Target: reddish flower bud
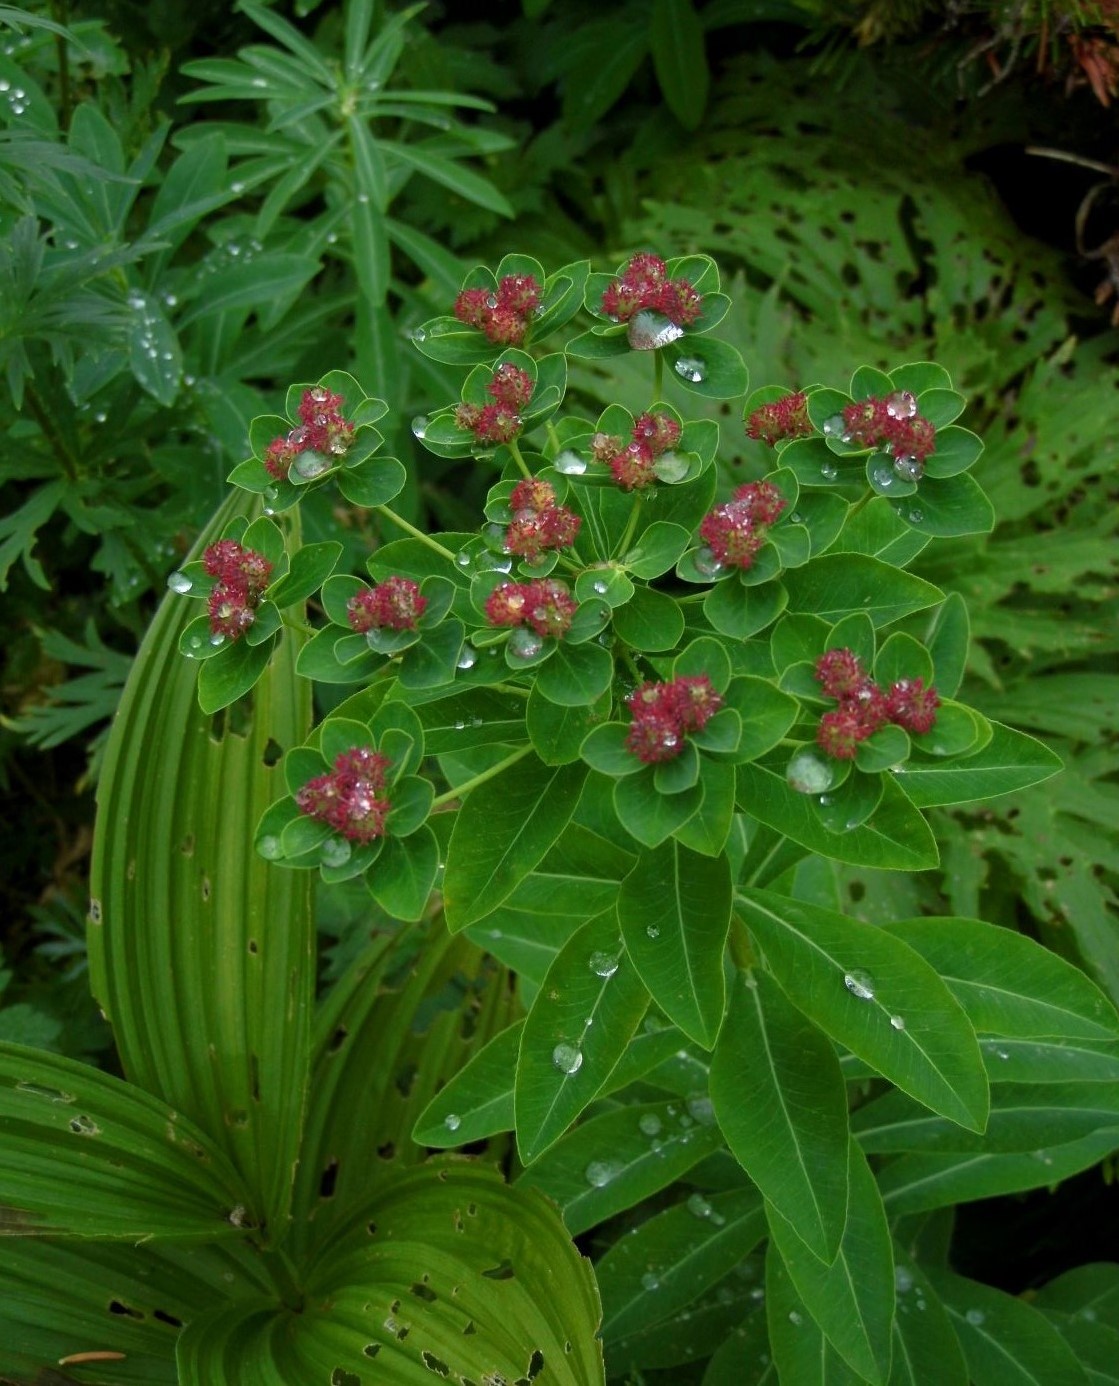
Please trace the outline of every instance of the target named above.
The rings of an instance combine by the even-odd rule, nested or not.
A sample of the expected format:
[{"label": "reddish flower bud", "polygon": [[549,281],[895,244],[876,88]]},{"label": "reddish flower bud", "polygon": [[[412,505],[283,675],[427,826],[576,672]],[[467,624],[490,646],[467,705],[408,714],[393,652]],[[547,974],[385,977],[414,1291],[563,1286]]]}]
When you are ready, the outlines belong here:
[{"label": "reddish flower bud", "polygon": [[679,442],[681,434],[681,426],[670,416],[662,413],[646,412],[636,419],[632,437],[635,442],[643,442],[649,447],[655,457],[659,456],[675,447]]},{"label": "reddish flower bud", "polygon": [[255,621],[255,603],[250,597],[244,582],[235,583],[221,582],[211,591],[208,601],[208,613],[212,636],[235,640],[242,636]]},{"label": "reddish flower bud", "polygon": [[532,562],[540,558],[547,547],[541,515],[534,512],[524,512],[515,516],[506,529],[503,548],[509,553]]},{"label": "reddish flower bud", "polygon": [[253,550],[244,548],[235,540],[223,539],[209,546],[203,554],[203,565],[208,574],[219,579],[209,598],[208,609],[212,635],[236,640],[254,623],[256,609],[267,586],[272,569],[272,563],[263,555]]},{"label": "reddish flower bud", "polygon": [[415,629],[417,621],[427,607],[427,598],[421,595],[419,586],[412,580],[397,576],[392,576],[370,590],[364,589],[351,598],[347,605],[347,615],[350,626],[355,632],[364,633],[372,629],[386,629],[398,631]]},{"label": "reddish flower bud", "polygon": [[340,753],[332,771],[314,778],[295,793],[295,802],[303,813],[325,823],[350,841],[367,843],[383,835],[391,804],[387,798],[376,797],[385,788],[385,774],[391,763],[387,757],[369,747],[359,747]]},{"label": "reddish flower bud", "polygon": [[926,733],[935,725],[937,708],[941,702],[935,686],[925,686],[921,677],[911,680],[902,680],[893,684],[885,697],[886,714],[891,721],[916,734]]},{"label": "reddish flower bud", "polygon": [[577,604],[564,584],[551,578],[532,581],[525,588],[525,622],[541,637],[561,638],[569,629],[577,608]]},{"label": "reddish flower bud", "polygon": [[609,460],[610,468],[615,480],[622,489],[628,491],[645,488],[655,484],[657,478],[654,470],[655,456],[646,442],[633,442]]},{"label": "reddish flower bud", "polygon": [[482,443],[495,445],[510,442],[518,436],[523,426],[520,416],[515,412],[500,404],[486,405],[480,410],[473,427],[473,431],[477,440]]},{"label": "reddish flower bud", "polygon": [[527,319],[538,308],[542,293],[541,288],[533,275],[512,275],[501,278],[498,288],[498,307]]},{"label": "reddish flower bud", "polygon": [[527,598],[525,585],[513,582],[506,582],[496,587],[487,599],[485,605],[485,615],[490,624],[497,627],[515,627],[524,623]]},{"label": "reddish flower bud", "polygon": [[553,506],[540,513],[540,529],[545,549],[559,549],[569,547],[574,544],[582,523],[581,517],[568,508],[561,506]]},{"label": "reddish flower bud", "polygon": [[814,430],[807,413],[807,395],[803,392],[794,392],[780,399],[755,409],[746,419],[746,433],[748,437],[773,445],[785,439],[811,435]]},{"label": "reddish flower bud", "polygon": [[861,689],[868,679],[860,660],[854,651],[845,647],[826,651],[816,662],[815,675],[825,695],[840,700],[851,697]]},{"label": "reddish flower bud", "polygon": [[506,362],[499,365],[486,389],[496,402],[515,412],[529,402],[535,387],[532,375],[510,363]]},{"label": "reddish flower bud", "polygon": [[674,717],[650,714],[639,718],[635,717],[628,731],[625,742],[626,748],[645,764],[655,764],[673,759],[682,752],[685,737]]},{"label": "reddish flower bud", "polygon": [[626,740],[627,748],[645,763],[657,763],[674,758],[682,751],[686,732],[702,729],[722,705],[723,700],[706,675],[679,677],[669,682],[648,682],[641,685],[627,698],[626,704],[634,716]]},{"label": "reddish flower bud", "polygon": [[496,301],[491,305],[489,292],[483,288],[471,288],[462,290],[456,298],[453,307],[453,315],[466,325],[484,329],[489,316],[496,305]]},{"label": "reddish flower bud", "polygon": [[599,432],[594,435],[591,441],[591,454],[594,461],[601,463],[608,463],[622,449],[622,442],[619,437]]},{"label": "reddish flower bud", "polygon": [[707,675],[677,677],[670,686],[674,691],[673,697],[680,724],[685,731],[701,731],[713,715],[722,707],[723,698],[713,687]]},{"label": "reddish flower bud", "polygon": [[652,307],[678,326],[685,327],[693,326],[702,313],[702,297],[686,277],[670,281],[659,289]]},{"label": "reddish flower bud", "polygon": [[836,759],[847,760],[854,758],[858,743],[867,738],[872,732],[861,720],[858,711],[851,704],[845,703],[838,708],[823,714],[817,733],[817,743],[824,752]]},{"label": "reddish flower bud", "polygon": [[520,345],[525,336],[531,315],[539,305],[542,291],[534,276],[503,276],[496,292],[483,288],[472,288],[461,291],[454,302],[453,315],[465,324],[482,330],[492,343],[503,345]]},{"label": "reddish flower bud", "polygon": [[642,253],[633,257],[619,276],[615,278],[603,293],[601,304],[603,313],[616,320],[628,322],[639,310],[651,310],[663,314],[679,327],[691,326],[701,314],[702,297],[686,278],[668,281],[666,263],[654,255]]},{"label": "reddish flower bud", "polygon": [[516,484],[510,496],[510,505],[514,512],[525,510],[540,512],[547,510],[556,504],[555,488],[547,481],[535,478],[525,478]]}]

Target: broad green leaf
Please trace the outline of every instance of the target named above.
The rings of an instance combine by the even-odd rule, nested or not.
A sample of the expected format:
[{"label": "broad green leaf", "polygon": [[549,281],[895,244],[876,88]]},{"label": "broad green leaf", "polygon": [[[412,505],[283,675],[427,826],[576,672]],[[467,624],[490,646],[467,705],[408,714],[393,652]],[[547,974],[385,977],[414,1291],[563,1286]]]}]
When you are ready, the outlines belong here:
[{"label": "broad green leaf", "polygon": [[614,785],[613,800],[616,815],[623,828],[644,847],[655,850],[690,820],[701,807],[704,794],[704,784],[702,780],[685,789],[674,792],[661,792],[655,771],[659,767],[643,766],[638,771],[618,780]]},{"label": "broad green leaf", "polygon": [[1070,1040],[1049,1038],[1024,1039],[979,1035],[979,1041],[991,1083],[1110,1083],[1119,1082],[1119,1041]]},{"label": "broad green leaf", "polygon": [[1119,1265],[1114,1262],[1097,1262],[1079,1266],[1056,1277],[1037,1291],[1033,1301],[1038,1307],[1048,1311],[1052,1309],[1089,1320],[1096,1319],[1115,1325],[1119,1324]]},{"label": "broad green leaf", "polygon": [[964,675],[970,638],[970,626],[967,605],[960,593],[952,591],[935,614],[930,629],[925,638],[925,644],[933,660],[934,682],[942,697],[955,697]]},{"label": "broad green leaf", "polygon": [[749,1188],[705,1195],[698,1192],[645,1220],[639,1227],[620,1237],[596,1266],[596,1275],[603,1304],[603,1337],[608,1344],[689,1304],[697,1297],[732,1271],[767,1233],[762,1199],[756,1190]]},{"label": "broad green leaf", "polygon": [[606,1368],[612,1382],[633,1379],[622,1374],[679,1371],[678,1381],[685,1379],[710,1350],[713,1343],[720,1341],[735,1329],[745,1314],[756,1307],[755,1291],[739,1274],[732,1273],[687,1306],[654,1323],[634,1330],[606,1346]]},{"label": "broad green leaf", "polygon": [[732,896],[731,874],[725,855],[710,859],[672,839],[641,855],[623,882],[618,897],[618,915],[626,950],[654,1001],[684,1033],[709,1049],[713,1044],[723,1018],[724,996],[723,954],[729,925]]},{"label": "broad green leaf", "polygon": [[678,1102],[655,1102],[624,1107],[595,1115],[566,1135],[519,1177],[516,1187],[536,1187],[558,1203],[566,1225],[573,1236],[646,1199],[666,1187],[722,1145],[718,1127],[690,1116]]},{"label": "broad green leaf", "polygon": [[601,722],[602,718],[609,715],[609,700],[605,698],[588,706],[561,706],[544,696],[537,682],[530,693],[525,711],[525,724],[537,755],[547,765],[565,764],[579,759],[581,747],[588,733]]},{"label": "broad green leaf", "polygon": [[[771,1346],[764,1304],[766,1290],[757,1284],[750,1291],[751,1308],[747,1315],[724,1340],[708,1362],[702,1381],[702,1386],[777,1386],[777,1371]],[[743,1263],[739,1273],[749,1272],[752,1278],[758,1273],[755,1259]],[[809,1383],[809,1377],[803,1376],[796,1379]]]},{"label": "broad green leaf", "polygon": [[[272,868],[251,849],[256,822],[285,789],[275,750],[286,750],[303,740],[310,720],[309,688],[293,674],[298,638],[285,639],[268,673],[257,683],[247,723],[236,710],[209,717],[197,706],[192,665],[175,654],[180,634],[191,615],[191,605],[170,594],[160,606],[135,662],[112,729],[100,782],[91,876],[89,947],[92,989],[112,1025],[126,1077],[207,1130],[258,1194],[267,1223],[277,1237],[285,1224],[305,1102],[314,969],[308,875]],[[196,559],[234,517],[252,515],[257,499],[238,491],[217,512],[191,553]]]},{"label": "broad green leaf", "polygon": [[934,970],[919,954],[873,925],[768,892],[752,891],[739,898],[743,916],[762,948],[769,965],[796,1005],[828,1034],[920,1102],[969,1129],[983,1131],[989,1103],[987,1078],[975,1034],[963,1010]]},{"label": "broad green leaf", "polygon": [[912,803],[921,808],[987,799],[1046,780],[1063,768],[1060,758],[1039,740],[992,720],[993,736],[983,749],[972,755],[940,762],[911,760],[896,771],[896,780]]},{"label": "broad green leaf", "polygon": [[0,1233],[18,1236],[45,1235],[140,1240],[155,1236],[210,1240],[230,1236],[259,1216],[257,1201],[236,1174],[230,1162],[204,1132],[157,1097],[87,1065],[18,1045],[0,1042]]},{"label": "broad green leaf", "polygon": [[650,587],[641,587],[636,590],[632,599],[614,611],[613,626],[615,633],[634,649],[651,652],[672,650],[679,641],[684,631],[684,616],[678,604],[667,594]]},{"label": "broad green leaf", "polygon": [[769,1339],[778,1382],[795,1382],[799,1386],[860,1386],[866,1379],[852,1370],[828,1340],[802,1300],[783,1261],[775,1239],[770,1239],[765,1262],[765,1302],[769,1328]]},{"label": "broad green leaf", "polygon": [[666,103],[686,130],[696,130],[702,118],[709,85],[709,74],[704,47],[703,27],[689,0],[654,0],[649,35],[655,72]]},{"label": "broad green leaf", "polygon": [[551,657],[541,667],[537,675],[534,690],[539,689],[540,695],[555,704],[568,708],[588,708],[609,690],[614,676],[614,662],[609,652],[597,643],[588,643],[573,645],[560,641]]},{"label": "broad green leaf", "polygon": [[515,1127],[514,1078],[524,1021],[519,1021],[499,1032],[443,1087],[422,1112],[412,1133],[413,1140],[428,1147],[443,1148],[469,1144]]},{"label": "broad green leaf", "polygon": [[[976,479],[965,471],[939,479],[930,468],[929,474],[922,478],[917,494],[909,498],[889,501],[896,514],[923,537],[949,538],[973,534],[987,534],[994,528],[996,516],[990,501]],[[970,457],[969,450],[964,455]]]},{"label": "broad green leaf", "polygon": [[1087,1386],[1089,1378],[1073,1353],[1046,1317],[1021,1299],[938,1268],[929,1268],[928,1277],[943,1303],[964,1353],[973,1386]]},{"label": "broad green leaf", "polygon": [[197,694],[201,713],[210,714],[221,712],[253,689],[264,674],[278,642],[277,636],[272,635],[260,644],[250,644],[245,638],[223,646],[214,658],[206,659],[199,668]]},{"label": "broad green leaf", "polygon": [[786,572],[781,579],[788,594],[788,611],[814,614],[834,623],[854,611],[865,611],[877,627],[886,625],[904,616],[942,601],[945,595],[930,583],[878,559],[860,554],[824,554],[800,568]]},{"label": "broad green leaf", "polygon": [[737,975],[729,1010],[712,1059],[710,1089],[716,1115],[731,1151],[770,1203],[783,1213],[815,1254],[828,1261],[837,1253],[847,1214],[849,1145],[846,1088],[830,1041],[789,1002],[781,988],[763,971]]},{"label": "broad green leaf", "polygon": [[690,392],[712,400],[735,399],[746,393],[749,379],[748,370],[738,350],[728,343],[712,337],[687,336],[663,348],[677,383]]},{"label": "broad green leaf", "polygon": [[648,1005],[648,994],[622,944],[616,921],[608,915],[590,922],[573,935],[551,965],[523,1027],[517,1063],[515,1108],[518,1152],[523,1163],[529,1165],[557,1140],[594,1098],[622,1056]]},{"label": "broad green leaf", "polygon": [[1115,1386],[1119,1381],[1119,1330],[1111,1326],[1096,1322],[1086,1317],[1069,1315],[1052,1310],[1043,1310],[1045,1316],[1057,1329],[1065,1343],[1069,1346],[1084,1369],[1092,1386]]},{"label": "broad green leaf", "polygon": [[[390,917],[403,921],[416,921],[422,918],[430,907],[431,894],[438,872],[441,850],[432,829],[422,824],[417,830],[404,837],[388,837],[367,878],[367,885],[372,896]],[[430,785],[421,780],[429,798],[431,794]]]},{"label": "broad green leaf", "polygon": [[826,1265],[799,1239],[792,1225],[771,1205],[766,1208],[772,1236],[783,1262],[806,1309],[844,1360],[869,1382],[885,1386],[890,1374],[895,1291],[893,1249],[886,1217],[875,1181],[864,1157],[852,1143],[850,1154],[850,1185],[846,1224],[835,1260]]},{"label": "broad green leaf", "polygon": [[507,898],[562,834],[573,813],[588,770],[581,762],[555,767],[546,766],[531,753],[473,791],[459,812],[447,851],[444,881],[444,903],[449,927],[455,931],[486,917]]},{"label": "broad green leaf", "polygon": [[736,784],[734,766],[706,759],[700,763],[700,775],[703,785],[703,800],[698,810],[673,836],[684,847],[709,857],[718,857],[723,853],[732,827],[735,805]]},{"label": "broad green leaf", "polygon": [[936,970],[967,1013],[976,1030],[1000,1036],[1027,1039],[1055,1036],[1089,1040],[1114,1040],[1119,1038],[1119,1015],[1105,994],[1079,969],[1025,935],[981,921],[958,918],[921,918],[891,922],[885,928],[920,953]]},{"label": "broad green leaf", "polygon": [[896,1302],[893,1332],[893,1356],[889,1386],[926,1386],[933,1381],[943,1386],[968,1386],[968,1372],[961,1348],[943,1306],[921,1267],[907,1255],[895,1239],[894,1248]]}]

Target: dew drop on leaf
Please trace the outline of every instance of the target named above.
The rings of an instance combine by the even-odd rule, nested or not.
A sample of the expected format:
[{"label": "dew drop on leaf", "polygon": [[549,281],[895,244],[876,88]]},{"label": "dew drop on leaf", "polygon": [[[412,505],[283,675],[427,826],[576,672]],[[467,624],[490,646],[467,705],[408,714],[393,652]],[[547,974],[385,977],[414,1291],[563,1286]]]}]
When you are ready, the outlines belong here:
[{"label": "dew drop on leaf", "polygon": [[618,970],[620,959],[618,954],[605,951],[596,951],[589,958],[589,968],[599,977],[608,978],[614,975]]},{"label": "dew drop on leaf", "polygon": [[461,1124],[461,1118],[458,1114],[450,1113],[444,1118],[444,1124],[448,1131],[453,1132],[457,1130]]},{"label": "dew drop on leaf", "polygon": [[422,415],[414,417],[411,424],[412,433],[417,439],[422,440],[425,436],[430,421],[427,417]]},{"label": "dew drop on leaf", "polygon": [[344,838],[333,837],[325,840],[320,847],[320,860],[326,867],[341,867],[349,861],[352,855],[352,844]]},{"label": "dew drop on leaf", "polygon": [[167,587],[174,592],[181,594],[185,594],[191,591],[193,584],[191,579],[184,573],[177,571],[169,575],[167,579]]},{"label": "dew drop on leaf", "polygon": [[270,834],[261,837],[257,845],[259,854],[269,860],[277,860],[283,855],[281,843],[279,837]]},{"label": "dew drop on leaf", "polygon": [[899,1015],[894,1015],[890,1017],[890,1025],[896,1030],[901,1031],[905,1029],[905,1021],[903,1017]]},{"label": "dew drop on leaf", "polygon": [[662,1123],[660,1118],[654,1113],[645,1113],[639,1120],[639,1128],[643,1134],[652,1137],[658,1136],[662,1128]]},{"label": "dew drop on leaf", "polygon": [[869,976],[863,972],[852,972],[844,974],[844,984],[854,997],[861,1000],[873,1000],[875,995],[873,984]]},{"label": "dew drop on leaf", "polygon": [[583,1061],[583,1055],[579,1047],[566,1043],[560,1043],[555,1046],[552,1053],[552,1060],[555,1067],[565,1074],[574,1075],[581,1068]]},{"label": "dew drop on leaf", "polygon": [[552,464],[556,471],[564,475],[583,475],[587,470],[588,462],[571,450],[565,450],[558,455]]},{"label": "dew drop on leaf", "polygon": [[527,627],[515,627],[511,632],[508,643],[508,648],[511,654],[515,658],[527,660],[535,657],[543,647],[543,639],[534,631]]},{"label": "dew drop on leaf", "polygon": [[585,1178],[592,1187],[601,1188],[608,1184],[621,1173],[624,1167],[618,1160],[595,1160],[588,1164],[585,1171]]},{"label": "dew drop on leaf", "polygon": [[706,364],[700,357],[680,357],[674,364],[675,373],[684,380],[695,384],[702,383],[706,378]]}]

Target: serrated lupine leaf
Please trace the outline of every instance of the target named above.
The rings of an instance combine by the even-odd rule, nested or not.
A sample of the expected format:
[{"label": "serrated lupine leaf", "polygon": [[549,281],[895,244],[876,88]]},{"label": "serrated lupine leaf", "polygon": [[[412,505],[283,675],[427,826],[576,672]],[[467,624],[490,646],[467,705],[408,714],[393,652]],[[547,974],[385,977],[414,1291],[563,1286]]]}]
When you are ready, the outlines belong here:
[{"label": "serrated lupine leaf", "polygon": [[647,1007],[648,994],[622,944],[616,921],[607,915],[585,925],[572,936],[551,965],[524,1024],[516,1067],[515,1108],[518,1152],[523,1163],[529,1165],[558,1138],[595,1097],[622,1056]]},{"label": "serrated lupine leaf", "polygon": [[845,1084],[831,1042],[789,1002],[782,990],[766,973],[758,971],[736,976],[727,1016],[711,1061],[710,1091],[717,1119],[733,1154],[771,1204],[782,1211],[817,1256],[830,1261],[839,1246],[847,1214],[849,1138]]},{"label": "serrated lupine leaf", "polygon": [[621,886],[618,898],[618,915],[626,950],[654,1001],[684,1033],[709,1049],[713,1044],[723,1017],[724,995],[723,955],[729,924],[733,890],[729,865],[725,856],[709,858],[672,839],[641,855]]},{"label": "serrated lupine leaf", "polygon": [[788,611],[815,614],[833,623],[854,611],[865,611],[878,627],[942,601],[945,593],[928,582],[878,559],[860,554],[825,554],[800,568],[786,572],[781,579],[788,594]]},{"label": "serrated lupine leaf", "polygon": [[[112,1024],[126,1077],[183,1113],[220,1145],[255,1191],[274,1236],[284,1228],[304,1106],[314,977],[309,875],[270,867],[251,847],[257,820],[285,788],[274,748],[288,749],[303,740],[310,721],[309,688],[293,674],[297,640],[289,636],[254,691],[248,724],[207,716],[197,707],[193,666],[176,655],[179,634],[193,613],[193,604],[169,595],[160,606],[135,662],[112,729],[100,782],[92,867],[89,945],[92,988]],[[238,491],[219,510],[191,554],[196,558],[233,517],[251,515],[257,499]]]},{"label": "serrated lupine leaf", "polygon": [[1022,1300],[998,1290],[937,1268],[929,1268],[928,1277],[943,1303],[964,1353],[973,1386],[1088,1386],[1089,1377],[1055,1327],[1042,1314]]},{"label": "serrated lupine leaf", "polygon": [[1037,1292],[1033,1302],[1040,1308],[1051,1309],[1089,1319],[1094,1318],[1119,1327],[1119,1264],[1112,1262],[1095,1262],[1076,1267],[1051,1280]]},{"label": "serrated lupine leaf", "polygon": [[767,1233],[762,1199],[755,1189],[744,1189],[711,1194],[696,1193],[647,1219],[641,1226],[621,1237],[595,1266],[603,1307],[602,1336],[607,1343],[665,1317],[688,1304],[731,1272]]},{"label": "serrated lupine leaf", "polygon": [[827,1033],[921,1103],[973,1130],[982,1131],[988,1111],[988,1082],[975,1034],[965,1013],[931,966],[916,952],[873,925],[769,892],[751,891],[739,898],[743,917],[761,945],[769,965],[795,1004]]},{"label": "serrated lupine leaf", "polygon": [[456,931],[486,917],[507,898],[562,834],[576,807],[588,768],[580,762],[556,767],[546,766],[532,753],[473,791],[460,811],[447,849],[444,895],[448,926]]},{"label": "serrated lupine leaf", "polygon": [[850,1152],[850,1181],[846,1223],[836,1257],[830,1265],[821,1262],[796,1234],[794,1227],[769,1204],[767,1210],[771,1233],[799,1296],[836,1351],[867,1381],[885,1386],[890,1372],[894,1310],[894,1272],[893,1249],[886,1217],[874,1178],[861,1152],[852,1144]]},{"label": "serrated lupine leaf", "polygon": [[544,1371],[561,1386],[593,1386],[604,1381],[600,1345],[595,1338],[600,1306],[590,1267],[572,1245],[554,1209],[533,1191],[506,1187],[496,1172],[480,1164],[451,1159],[406,1172],[360,1209],[355,1225],[322,1256],[307,1278],[307,1302],[298,1309],[224,1308],[191,1322],[180,1339],[178,1360],[183,1386],[241,1386],[248,1382],[302,1381],[427,1383],[433,1375],[512,1380]]},{"label": "serrated lupine leaf", "polygon": [[949,917],[900,920],[886,925],[887,930],[916,950],[935,968],[966,1012],[977,1031],[1021,1039],[1054,1036],[1092,1040],[1119,1039],[1119,1015],[1108,998],[1082,971],[1025,935],[978,920]]},{"label": "serrated lupine leaf", "polygon": [[212,1239],[235,1234],[238,1227],[253,1218],[254,1200],[222,1151],[198,1128],[155,1096],[87,1065],[19,1045],[0,1043],[0,1234],[142,1239],[149,1237]]},{"label": "serrated lupine leaf", "polygon": [[412,1140],[429,1147],[444,1148],[468,1144],[500,1132],[513,1130],[515,1125],[514,1082],[523,1021],[519,1021],[498,1033],[451,1078],[422,1112],[412,1133]]},{"label": "serrated lupine leaf", "polygon": [[943,763],[911,760],[895,772],[897,782],[912,803],[921,808],[987,799],[1044,781],[1063,769],[1061,759],[1038,739],[992,720],[993,737],[982,749],[973,755],[947,760]]},{"label": "serrated lupine leaf", "polygon": [[677,1102],[657,1102],[630,1106],[594,1116],[563,1137],[521,1176],[517,1185],[538,1188],[559,1204],[568,1231],[574,1236],[657,1193],[722,1145],[718,1128],[681,1112]]},{"label": "serrated lupine leaf", "polygon": [[917,1212],[1049,1186],[1089,1168],[1119,1150],[1119,1125],[1062,1146],[1043,1147],[1025,1154],[963,1153],[904,1155],[886,1164],[879,1172],[878,1178],[882,1196],[891,1216]]},{"label": "serrated lupine leaf", "polygon": [[866,1379],[851,1369],[825,1336],[803,1302],[782,1259],[775,1241],[771,1238],[765,1261],[765,1300],[771,1348],[779,1382],[795,1382],[799,1386],[860,1386]]},{"label": "serrated lupine leaf", "polygon": [[894,1249],[896,1302],[893,1332],[893,1356],[889,1386],[926,1386],[934,1381],[939,1386],[968,1386],[967,1366],[957,1338],[943,1306],[920,1266],[908,1257],[895,1239]]},{"label": "serrated lupine leaf", "polygon": [[843,833],[829,832],[806,795],[793,790],[784,778],[756,764],[739,765],[737,799],[740,809],[803,846],[821,855],[853,865],[896,870],[926,870],[938,865],[939,857],[935,839],[924,818],[888,776],[883,779],[881,800],[867,821]]}]

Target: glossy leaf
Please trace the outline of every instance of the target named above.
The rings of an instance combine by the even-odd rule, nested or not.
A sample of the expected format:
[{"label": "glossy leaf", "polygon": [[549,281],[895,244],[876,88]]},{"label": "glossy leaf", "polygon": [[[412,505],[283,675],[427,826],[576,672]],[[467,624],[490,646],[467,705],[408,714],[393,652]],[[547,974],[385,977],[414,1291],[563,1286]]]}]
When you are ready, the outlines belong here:
[{"label": "glossy leaf", "polygon": [[824,555],[797,569],[785,573],[782,580],[788,595],[788,611],[815,614],[833,623],[852,612],[864,610],[878,627],[943,600],[944,594],[930,583],[880,560],[864,555],[847,553]]},{"label": "glossy leaf", "polygon": [[961,1348],[945,1310],[922,1268],[907,1256],[895,1239],[894,1248],[896,1301],[893,1333],[893,1356],[889,1386],[923,1386],[934,1381],[945,1386],[968,1386],[968,1371]]},{"label": "glossy leaf", "polygon": [[417,1120],[412,1136],[418,1144],[438,1148],[466,1145],[500,1132],[513,1130],[515,1125],[514,1098],[514,1078],[524,1021],[519,1021],[498,1032],[438,1093]]},{"label": "glossy leaf", "polygon": [[975,754],[942,762],[910,762],[896,772],[897,782],[912,803],[921,808],[987,799],[1044,781],[1062,769],[1060,758],[1041,742],[1022,732],[992,721],[993,736],[986,746]]},{"label": "glossy leaf", "polygon": [[852,1370],[828,1340],[802,1300],[784,1263],[775,1240],[771,1238],[765,1259],[765,1302],[769,1328],[769,1338],[778,1382],[792,1381],[804,1386],[862,1386],[866,1378]]}]

